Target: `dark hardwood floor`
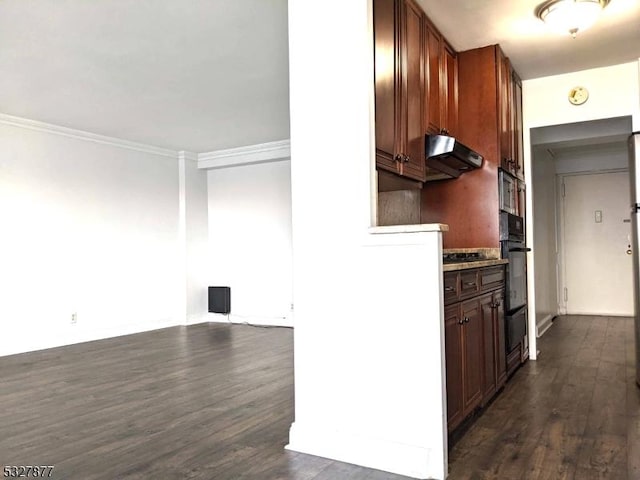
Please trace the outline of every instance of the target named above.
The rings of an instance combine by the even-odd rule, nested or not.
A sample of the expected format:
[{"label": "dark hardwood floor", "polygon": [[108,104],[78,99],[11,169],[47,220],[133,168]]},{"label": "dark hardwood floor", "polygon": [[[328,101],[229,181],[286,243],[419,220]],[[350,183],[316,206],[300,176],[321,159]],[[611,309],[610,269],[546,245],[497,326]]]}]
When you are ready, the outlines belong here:
[{"label": "dark hardwood floor", "polygon": [[55,465],[51,478],[68,480],[113,479],[334,480],[343,479],[400,480],[404,477],[284,450],[293,418],[293,337],[291,329],[268,329],[237,325],[204,324],[187,327],[179,327],[42,351],[0,358],[0,465]]},{"label": "dark hardwood floor", "polygon": [[[400,480],[404,477],[284,450],[293,416],[293,387],[292,330],[208,324],[162,330],[42,351],[0,358],[0,465],[55,465],[52,479],[135,479]],[[632,325],[629,319],[594,317],[562,317],[540,341],[541,357],[518,371],[495,402],[491,404],[450,452],[450,479],[640,479],[640,389],[635,388]]]},{"label": "dark hardwood floor", "polygon": [[536,362],[529,361],[515,374],[502,393],[477,420],[450,452],[450,480],[469,479],[592,479],[633,480],[640,479],[640,390],[635,383],[635,363],[633,323],[629,318],[611,317],[565,316],[557,319],[551,328],[539,341],[540,356]]}]

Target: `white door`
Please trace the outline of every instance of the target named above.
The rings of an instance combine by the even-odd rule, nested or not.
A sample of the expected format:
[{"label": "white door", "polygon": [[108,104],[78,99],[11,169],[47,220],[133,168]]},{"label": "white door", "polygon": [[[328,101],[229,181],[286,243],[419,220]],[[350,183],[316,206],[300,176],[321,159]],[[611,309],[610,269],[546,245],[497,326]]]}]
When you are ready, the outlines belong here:
[{"label": "white door", "polygon": [[634,313],[633,298],[632,256],[627,253],[631,241],[630,206],[630,188],[628,171],[606,173],[565,176],[563,204],[564,212],[564,253],[566,310],[568,314],[622,315],[630,317]]}]

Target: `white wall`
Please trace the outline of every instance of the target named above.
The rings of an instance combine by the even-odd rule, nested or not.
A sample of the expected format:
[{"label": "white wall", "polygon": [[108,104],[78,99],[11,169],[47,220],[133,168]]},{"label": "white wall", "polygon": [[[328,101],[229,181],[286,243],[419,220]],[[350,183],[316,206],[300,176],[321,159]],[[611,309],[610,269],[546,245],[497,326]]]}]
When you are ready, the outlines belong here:
[{"label": "white wall", "polygon": [[[640,130],[640,98],[639,61],[625,64],[523,81],[523,123],[525,164],[526,178],[532,178],[531,165],[532,154],[530,132],[532,128],[623,116],[633,116],[633,130]],[[529,319],[529,328],[532,332],[535,327],[535,252],[531,252],[528,259]],[[577,107],[570,104],[567,99],[568,91],[576,85],[586,86],[590,93],[588,101],[584,104]],[[527,229],[534,234],[529,236],[529,243],[535,237],[534,227],[534,214],[527,217]],[[530,358],[535,359],[537,354],[536,339],[530,335]],[[527,205],[532,206],[534,188],[527,188]]]},{"label": "white wall", "polygon": [[[209,235],[208,252],[209,256],[208,283],[212,286],[231,286],[231,321],[275,325],[292,325],[291,311],[292,295],[291,168],[289,160],[238,166],[208,170],[208,213]],[[210,319],[216,321],[227,321],[226,316],[210,314]],[[320,204],[325,199],[319,196],[317,200]]]},{"label": "white wall", "polygon": [[184,305],[184,324],[193,324],[208,321],[207,315],[208,305],[207,289],[208,283],[208,209],[207,176],[206,171],[198,169],[197,156],[186,152],[181,152],[179,157],[180,179],[180,191],[181,249],[184,254],[184,279],[180,288],[185,290]]},{"label": "white wall", "polygon": [[558,287],[556,247],[557,230],[556,225],[556,172],[554,158],[544,149],[536,149],[532,165],[532,184],[534,188],[533,199],[533,210],[535,217],[535,228],[533,234],[533,246],[535,266],[535,288],[536,323],[539,334],[552,317],[558,314]]},{"label": "white wall", "polygon": [[309,2],[305,0],[289,0],[291,151],[295,323],[295,420],[290,433],[290,449],[420,478],[444,478],[447,472],[444,385],[441,248],[441,232],[401,233],[373,236],[369,232],[376,203],[373,121],[373,60],[371,0]]},{"label": "white wall", "polygon": [[589,151],[578,150],[578,151],[564,153],[557,158],[556,163],[556,173],[561,174],[602,171],[621,169],[628,169],[629,157],[626,142],[609,148],[602,148],[594,147]]},{"label": "white wall", "polygon": [[[176,279],[180,275],[178,187],[178,159],[159,149],[122,146],[91,135],[59,134],[62,129],[35,123],[7,122],[4,116],[0,128],[0,286],[3,298],[0,303],[1,355],[61,345],[178,324],[182,316]],[[71,325],[72,313],[77,313],[77,324]]]}]

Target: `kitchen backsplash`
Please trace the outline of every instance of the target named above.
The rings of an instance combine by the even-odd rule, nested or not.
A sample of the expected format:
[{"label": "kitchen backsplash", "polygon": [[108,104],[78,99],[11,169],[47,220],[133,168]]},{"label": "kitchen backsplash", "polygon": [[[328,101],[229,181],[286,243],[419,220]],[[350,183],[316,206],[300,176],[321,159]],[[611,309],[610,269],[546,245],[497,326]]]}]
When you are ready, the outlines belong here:
[{"label": "kitchen backsplash", "polygon": [[420,224],[420,213],[421,195],[420,190],[395,190],[397,191],[378,192],[378,226],[399,225],[407,225]]}]

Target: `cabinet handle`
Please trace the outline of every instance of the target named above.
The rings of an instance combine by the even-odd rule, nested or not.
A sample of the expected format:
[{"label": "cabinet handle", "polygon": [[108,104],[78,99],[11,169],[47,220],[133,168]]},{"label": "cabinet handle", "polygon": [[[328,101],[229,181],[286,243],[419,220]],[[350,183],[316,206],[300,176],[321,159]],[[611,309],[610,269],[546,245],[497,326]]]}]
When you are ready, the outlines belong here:
[{"label": "cabinet handle", "polygon": [[476,286],[476,282],[465,282],[465,285],[470,287],[474,287]]},{"label": "cabinet handle", "polygon": [[446,292],[451,292],[455,290],[455,288],[451,286],[446,286],[445,289]]},{"label": "cabinet handle", "polygon": [[410,157],[408,155],[404,155],[403,158],[403,162],[405,163],[409,163],[410,161]]},{"label": "cabinet handle", "polygon": [[501,306],[501,302],[496,302],[495,305],[496,309],[497,308]]},{"label": "cabinet handle", "polygon": [[471,320],[467,317],[465,317],[464,320],[465,323],[469,323],[470,321]]},{"label": "cabinet handle", "polygon": [[399,162],[403,161],[403,155],[401,154],[396,154],[394,158],[394,161]]},{"label": "cabinet handle", "polygon": [[463,325],[464,321],[464,319],[460,319],[458,323],[459,325]]}]

